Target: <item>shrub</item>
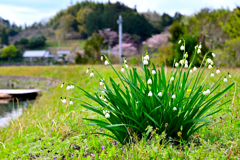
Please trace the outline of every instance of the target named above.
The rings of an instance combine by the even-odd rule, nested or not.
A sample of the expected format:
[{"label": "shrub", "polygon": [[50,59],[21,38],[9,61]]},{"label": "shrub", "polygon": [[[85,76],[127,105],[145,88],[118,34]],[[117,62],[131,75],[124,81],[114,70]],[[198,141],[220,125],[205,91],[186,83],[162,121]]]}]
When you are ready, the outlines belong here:
[{"label": "shrub", "polygon": [[[69,98],[83,102],[82,106],[104,117],[102,120],[85,118],[85,119],[94,123],[93,125],[101,127],[110,131],[112,135],[105,133],[99,133],[113,138],[124,144],[132,141],[130,140],[139,140],[143,138],[150,138],[151,136],[147,130],[152,129],[159,135],[166,135],[166,138],[173,138],[179,140],[189,140],[190,136],[213,121],[206,118],[221,111],[222,106],[230,101],[220,103],[224,93],[233,86],[234,82],[221,91],[219,89],[221,81],[227,82],[227,79],[223,73],[213,85],[205,84],[205,80],[209,77],[212,72],[214,67],[212,67],[213,61],[207,57],[216,56],[210,52],[205,54],[202,62],[200,68],[194,67],[192,61],[188,66],[187,55],[185,52],[185,40],[180,41],[181,50],[185,53],[183,59],[175,63],[176,68],[173,69],[169,78],[166,74],[163,65],[158,71],[154,65],[150,66],[150,60],[148,54],[142,58],[143,64],[142,69],[142,73],[137,72],[137,68],[128,69],[127,61],[124,60],[123,68],[118,72],[105,55],[105,65],[110,65],[120,80],[120,85],[113,78],[109,77],[110,84],[93,68],[90,77],[99,76],[100,82],[100,86],[93,95],[80,87],[76,86],[79,89],[90,99],[96,103],[90,103],[82,101],[81,99],[69,97]],[[195,55],[192,60],[193,61],[197,54],[201,48],[201,44],[196,46]],[[203,78],[203,73],[206,68],[209,68],[207,76]],[[74,88],[74,84],[70,82],[67,89]],[[66,99],[62,99],[62,103],[66,103]],[[219,74],[220,70],[217,69],[216,73]],[[87,73],[90,72],[88,68]]]},{"label": "shrub", "polygon": [[29,44],[29,48],[33,49],[39,47],[41,47],[45,45],[46,38],[43,36],[35,36],[31,38],[28,43]]}]

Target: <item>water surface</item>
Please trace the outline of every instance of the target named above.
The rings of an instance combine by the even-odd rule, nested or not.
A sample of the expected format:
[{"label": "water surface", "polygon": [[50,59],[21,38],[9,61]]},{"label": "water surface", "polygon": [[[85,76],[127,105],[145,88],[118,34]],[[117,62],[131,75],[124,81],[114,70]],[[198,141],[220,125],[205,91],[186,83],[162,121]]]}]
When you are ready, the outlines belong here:
[{"label": "water surface", "polygon": [[15,120],[21,116],[23,112],[29,105],[34,103],[35,101],[36,100],[32,100],[18,101],[20,102],[14,101],[15,102],[5,99],[0,99],[0,127],[7,127],[11,122],[11,121]]}]

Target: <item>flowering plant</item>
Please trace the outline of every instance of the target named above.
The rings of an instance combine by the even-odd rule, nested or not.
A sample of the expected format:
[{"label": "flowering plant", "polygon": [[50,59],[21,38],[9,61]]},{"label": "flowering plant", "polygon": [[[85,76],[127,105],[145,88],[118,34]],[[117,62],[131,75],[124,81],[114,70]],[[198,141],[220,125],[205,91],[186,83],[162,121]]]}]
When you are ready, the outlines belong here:
[{"label": "flowering plant", "polygon": [[[120,85],[109,76],[109,85],[106,80],[94,69],[90,72],[90,77],[95,78],[94,73],[99,76],[100,82],[100,88],[96,89],[96,93],[93,95],[78,86],[75,87],[83,91],[87,97],[98,104],[98,106],[82,101],[82,106],[104,117],[102,120],[96,119],[84,119],[94,123],[94,125],[104,128],[110,131],[112,135],[104,133],[99,133],[110,137],[124,144],[130,142],[131,138],[135,136],[140,139],[145,135],[146,129],[150,126],[154,129],[156,133],[160,135],[163,133],[168,137],[179,139],[188,140],[196,131],[214,121],[206,118],[220,111],[222,106],[231,100],[221,103],[220,102],[225,92],[234,85],[234,82],[221,91],[219,91],[220,82],[227,83],[227,79],[222,72],[217,81],[211,85],[205,83],[206,79],[212,75],[214,67],[213,62],[210,58],[209,54],[215,55],[211,52],[206,53],[204,57],[201,65],[198,69],[186,60],[188,56],[185,52],[185,42],[182,38],[179,42],[181,50],[185,53],[183,59],[175,63],[169,77],[165,71],[163,65],[158,70],[154,65],[150,66],[150,58],[147,52],[142,59],[144,65],[140,65],[143,74],[138,73],[137,68],[128,69],[126,58],[121,70],[117,71],[105,55],[105,65],[110,65],[120,81]],[[195,56],[201,52],[201,43],[195,47],[195,54],[192,63],[194,60]],[[206,77],[203,77],[204,70],[208,68],[209,71]],[[218,68],[216,74],[221,73]],[[89,68],[86,72],[89,73]],[[75,84],[71,83],[70,86]]]}]

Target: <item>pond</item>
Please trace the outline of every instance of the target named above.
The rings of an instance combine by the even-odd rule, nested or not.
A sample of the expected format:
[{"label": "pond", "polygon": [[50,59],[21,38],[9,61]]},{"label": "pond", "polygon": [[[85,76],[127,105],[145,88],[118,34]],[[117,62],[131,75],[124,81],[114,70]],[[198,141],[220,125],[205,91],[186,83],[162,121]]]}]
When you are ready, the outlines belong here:
[{"label": "pond", "polygon": [[0,102],[0,127],[7,127],[11,122],[11,121],[15,120],[21,116],[23,112],[27,107],[35,102],[35,100],[26,100],[17,102],[15,99],[15,101],[11,101],[6,99],[1,99]]}]

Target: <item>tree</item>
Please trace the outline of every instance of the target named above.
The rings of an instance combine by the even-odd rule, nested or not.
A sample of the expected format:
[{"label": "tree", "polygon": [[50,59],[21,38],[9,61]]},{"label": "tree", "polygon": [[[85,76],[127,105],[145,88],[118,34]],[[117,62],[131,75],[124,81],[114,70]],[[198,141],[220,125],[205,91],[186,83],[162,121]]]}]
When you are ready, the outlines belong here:
[{"label": "tree", "polygon": [[14,45],[9,45],[11,46],[8,46],[4,48],[2,53],[0,57],[4,59],[8,59],[9,62],[11,59],[11,58],[15,58],[20,56],[17,54],[20,54],[17,49],[16,49]]},{"label": "tree", "polygon": [[93,12],[93,10],[89,8],[83,8],[78,11],[76,19],[78,23],[78,30],[80,34],[83,38],[86,38],[87,34],[86,23],[86,19],[89,14]]},{"label": "tree", "polygon": [[89,40],[88,39],[84,48],[85,55],[86,55],[90,58],[91,58],[96,61],[100,59],[101,53],[100,53],[102,46],[102,44],[104,40],[104,38],[99,35],[95,31]]},{"label": "tree", "polygon": [[184,32],[184,28],[183,25],[182,25],[177,21],[175,21],[170,28],[169,33],[170,31],[171,36],[170,41],[174,43],[178,42],[181,36],[183,36]]},{"label": "tree", "polygon": [[228,33],[231,38],[235,38],[240,37],[240,31],[239,33],[240,29],[240,7],[238,7],[235,9],[234,10],[229,17],[227,22],[225,26],[223,26],[223,23],[221,23],[223,27],[224,30]]},{"label": "tree", "polygon": [[29,48],[33,49],[39,47],[41,47],[45,45],[46,38],[43,36],[36,36],[32,37],[29,41]]},{"label": "tree", "polygon": [[6,30],[4,27],[1,33],[1,44],[8,45],[9,45],[8,36],[7,32],[6,34]]}]

